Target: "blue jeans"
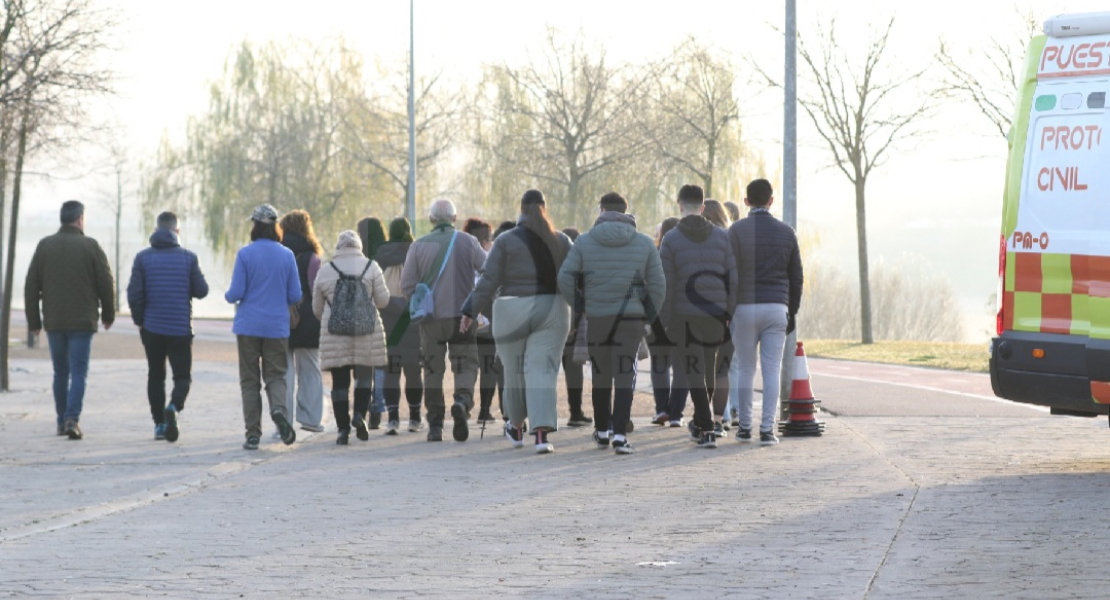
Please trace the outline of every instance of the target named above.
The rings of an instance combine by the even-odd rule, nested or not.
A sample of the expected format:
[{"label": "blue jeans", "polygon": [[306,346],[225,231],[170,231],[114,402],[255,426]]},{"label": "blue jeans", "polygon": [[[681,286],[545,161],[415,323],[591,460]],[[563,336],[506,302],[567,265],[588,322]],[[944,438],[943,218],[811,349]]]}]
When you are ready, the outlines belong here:
[{"label": "blue jeans", "polygon": [[79,421],[83,405],[91,347],[91,341],[95,331],[86,331],[63,330],[65,331],[46,331],[54,370],[53,391],[58,425],[62,425],[67,420]]},{"label": "blue jeans", "polygon": [[371,412],[376,413],[382,413],[386,412],[386,404],[384,391],[385,387],[386,367],[375,367],[373,381],[373,399],[371,407]]}]

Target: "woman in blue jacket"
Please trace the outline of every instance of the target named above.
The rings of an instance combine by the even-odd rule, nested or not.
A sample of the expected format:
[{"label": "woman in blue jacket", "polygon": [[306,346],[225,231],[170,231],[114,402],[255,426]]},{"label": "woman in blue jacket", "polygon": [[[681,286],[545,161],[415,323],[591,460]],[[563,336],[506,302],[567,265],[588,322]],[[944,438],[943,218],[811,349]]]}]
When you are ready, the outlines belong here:
[{"label": "woman in blue jacket", "polygon": [[275,208],[267,203],[254,208],[252,216],[251,242],[237,252],[230,288],[225,295],[227,302],[238,305],[232,327],[238,343],[240,382],[246,431],[245,449],[257,450],[261,434],[262,397],[261,386],[264,381],[272,419],[286,444],[292,444],[297,436],[286,415],[286,375],[289,328],[289,307],[300,301],[302,296],[294,254],[281,244],[281,230],[277,222],[278,214]]}]

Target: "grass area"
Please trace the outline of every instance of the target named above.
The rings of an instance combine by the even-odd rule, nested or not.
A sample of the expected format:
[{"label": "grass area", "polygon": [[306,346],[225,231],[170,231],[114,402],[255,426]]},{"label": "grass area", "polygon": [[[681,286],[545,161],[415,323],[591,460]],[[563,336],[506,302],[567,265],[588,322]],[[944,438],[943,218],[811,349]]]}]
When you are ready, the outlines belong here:
[{"label": "grass area", "polygon": [[986,343],[978,344],[901,341],[880,341],[867,345],[862,344],[857,341],[837,340],[803,340],[806,356],[902,365],[930,367],[944,369],[987,373],[988,369],[989,352]]}]

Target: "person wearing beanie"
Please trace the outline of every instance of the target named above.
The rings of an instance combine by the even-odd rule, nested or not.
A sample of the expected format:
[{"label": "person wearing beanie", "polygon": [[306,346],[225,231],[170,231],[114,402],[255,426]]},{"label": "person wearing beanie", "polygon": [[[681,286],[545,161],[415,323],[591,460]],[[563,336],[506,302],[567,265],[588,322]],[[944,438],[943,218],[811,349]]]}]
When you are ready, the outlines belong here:
[{"label": "person wearing beanie", "polygon": [[232,330],[237,336],[240,382],[246,433],[245,450],[257,450],[261,436],[262,386],[264,382],[271,416],[285,444],[293,444],[297,435],[290,423],[286,405],[287,395],[286,381],[288,341],[290,333],[289,307],[300,301],[302,297],[296,262],[292,251],[281,245],[282,233],[276,209],[268,204],[261,204],[252,211],[251,243],[238,250],[229,288],[225,295],[225,301],[237,305]]},{"label": "person wearing beanie", "polygon": [[477,285],[462,307],[461,331],[465,331],[479,313],[490,316],[498,354],[504,367],[505,387],[504,408],[508,417],[504,433],[514,447],[522,447],[525,420],[529,421],[537,453],[550,453],[555,449],[548,439],[549,434],[557,431],[557,386],[559,366],[570,326],[570,307],[558,293],[557,273],[571,247],[569,238],[553,226],[547,214],[545,197],[537,190],[528,190],[521,198],[519,219],[515,228],[499,236],[494,242]]},{"label": "person wearing beanie", "polygon": [[[363,255],[362,241],[355,231],[347,230],[339,234],[332,261],[320,269],[313,292],[312,307],[315,315],[321,321],[320,358],[321,369],[330,371],[332,379],[332,403],[338,432],[337,445],[347,445],[352,424],[359,440],[369,440],[365,419],[371,395],[356,393],[353,418],[351,413],[350,394],[352,371],[356,378],[372,378],[373,367],[385,366],[387,361],[385,334],[378,311],[388,305],[390,295],[378,264]],[[361,334],[353,334],[333,330],[332,313],[345,311],[370,315],[370,332]],[[335,303],[347,301],[348,296],[336,297],[343,277],[355,277],[366,289],[365,299],[373,306],[344,306]]]}]

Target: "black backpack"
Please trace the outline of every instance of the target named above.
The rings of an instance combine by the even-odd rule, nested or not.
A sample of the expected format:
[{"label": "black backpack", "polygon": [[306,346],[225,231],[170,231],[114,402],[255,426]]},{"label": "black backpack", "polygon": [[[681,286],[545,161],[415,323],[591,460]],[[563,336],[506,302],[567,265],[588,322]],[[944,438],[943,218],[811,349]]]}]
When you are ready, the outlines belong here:
[{"label": "black backpack", "polygon": [[331,311],[327,327],[330,334],[334,335],[357,336],[373,333],[375,308],[363,282],[363,278],[371,263],[369,260],[361,275],[356,276],[343,273],[333,262],[329,263],[339,276],[330,305]]}]

